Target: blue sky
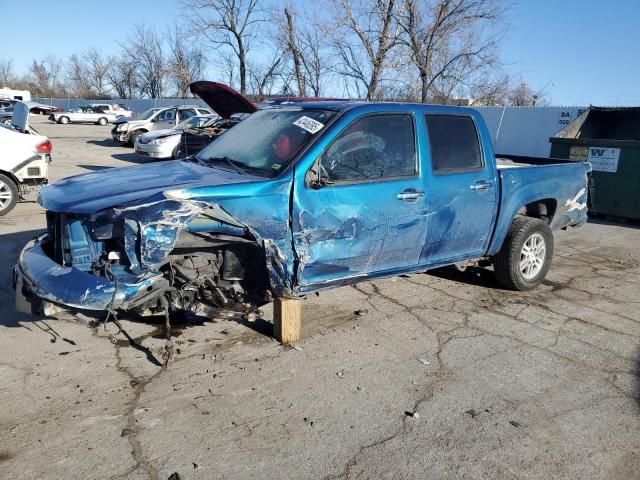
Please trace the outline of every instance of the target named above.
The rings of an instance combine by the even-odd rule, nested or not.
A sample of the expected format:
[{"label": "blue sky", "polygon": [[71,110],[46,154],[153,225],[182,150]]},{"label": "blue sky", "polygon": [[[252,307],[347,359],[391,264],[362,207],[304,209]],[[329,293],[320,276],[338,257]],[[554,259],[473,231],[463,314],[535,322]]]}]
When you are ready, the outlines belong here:
[{"label": "blue sky", "polygon": [[[521,77],[535,88],[544,88],[555,105],[640,105],[640,57],[638,50],[640,43],[640,0],[519,0],[510,10],[508,16],[509,25],[500,53],[508,71],[515,77]],[[64,58],[95,45],[105,54],[118,50],[117,42],[128,34],[134,23],[143,23],[160,28],[171,23],[180,13],[179,0],[140,0],[113,2],[105,0],[30,0],[26,2],[0,0],[3,23],[3,41],[0,47],[0,57],[12,57],[21,74],[33,59],[52,53]]]}]

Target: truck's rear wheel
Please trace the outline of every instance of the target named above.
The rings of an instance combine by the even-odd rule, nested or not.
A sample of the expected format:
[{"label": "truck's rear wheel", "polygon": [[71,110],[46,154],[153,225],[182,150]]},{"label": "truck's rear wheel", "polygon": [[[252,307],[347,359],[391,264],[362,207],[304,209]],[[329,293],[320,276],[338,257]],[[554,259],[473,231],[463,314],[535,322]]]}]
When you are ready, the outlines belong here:
[{"label": "truck's rear wheel", "polygon": [[97,123],[102,126],[107,125],[108,121],[105,117],[101,117],[98,121]]},{"label": "truck's rear wheel", "polygon": [[516,217],[513,222],[501,249],[493,258],[494,271],[498,280],[504,287],[514,290],[527,290],[535,287],[543,281],[550,267],[553,254],[554,244],[553,235],[547,223],[540,219],[529,217]]},{"label": "truck's rear wheel", "polygon": [[0,174],[0,216],[6,215],[8,213],[13,209],[17,202],[18,198],[18,190],[15,184],[11,179],[4,175]]},{"label": "truck's rear wheel", "polygon": [[59,123],[63,124],[67,124],[71,121],[70,120],[68,117],[64,116],[59,118]]}]

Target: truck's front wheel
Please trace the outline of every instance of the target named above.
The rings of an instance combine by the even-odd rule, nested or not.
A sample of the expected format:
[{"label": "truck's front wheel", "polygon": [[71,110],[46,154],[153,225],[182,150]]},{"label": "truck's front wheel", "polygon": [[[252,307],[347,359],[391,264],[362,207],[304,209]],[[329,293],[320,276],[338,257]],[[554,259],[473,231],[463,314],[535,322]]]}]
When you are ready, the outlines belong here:
[{"label": "truck's front wheel", "polygon": [[494,271],[498,280],[504,287],[514,290],[527,290],[535,287],[543,281],[550,267],[554,246],[553,235],[547,223],[540,219],[529,217],[516,217],[513,222],[501,249],[493,258]]},{"label": "truck's front wheel", "polygon": [[18,199],[18,190],[16,185],[11,179],[4,175],[0,174],[0,216],[4,216],[12,210],[16,204]]}]

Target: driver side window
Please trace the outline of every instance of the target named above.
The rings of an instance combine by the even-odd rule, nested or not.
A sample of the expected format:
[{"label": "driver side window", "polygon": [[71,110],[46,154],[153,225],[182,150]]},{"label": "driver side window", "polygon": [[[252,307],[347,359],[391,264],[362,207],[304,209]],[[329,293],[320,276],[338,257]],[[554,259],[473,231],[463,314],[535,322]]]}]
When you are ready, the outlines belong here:
[{"label": "driver side window", "polygon": [[415,135],[412,115],[407,114],[383,114],[363,117],[355,121],[339,134],[321,156],[320,163],[321,177],[331,182],[353,182],[416,175]]}]

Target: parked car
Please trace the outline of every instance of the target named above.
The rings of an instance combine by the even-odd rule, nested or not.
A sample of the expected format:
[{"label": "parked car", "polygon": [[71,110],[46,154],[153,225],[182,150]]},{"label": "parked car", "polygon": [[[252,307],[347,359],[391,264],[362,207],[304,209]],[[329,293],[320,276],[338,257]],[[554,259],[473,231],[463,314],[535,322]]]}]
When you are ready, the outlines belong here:
[{"label": "parked car", "polygon": [[14,107],[14,111],[10,124],[0,124],[0,216],[6,215],[15,207],[16,203],[32,190],[48,182],[48,166],[51,160],[52,145],[47,137],[39,134],[28,125],[29,113],[29,107],[27,103],[17,102]]},{"label": "parked car", "polygon": [[214,122],[201,128],[186,130],[182,133],[176,157],[181,158],[194,155],[205,147],[223,133],[234,126],[260,108],[270,108],[274,103],[264,103],[257,106],[241,94],[230,87],[221,83],[206,81],[197,81],[190,84],[190,92],[199,97],[217,113],[220,118]]},{"label": "parked car", "polygon": [[36,309],[49,304],[98,312],[121,310],[147,315],[184,310],[203,315],[248,314],[274,297],[294,297],[327,288],[453,264],[493,265],[497,278],[507,289],[526,290],[541,284],[550,266],[554,248],[553,230],[582,225],[586,221],[589,163],[529,158],[510,161],[494,155],[490,135],[479,112],[468,108],[401,103],[336,103],[318,102],[261,110],[237,124],[191,159],[102,170],[57,181],[41,190],[38,202],[47,210],[47,232],[25,245],[14,272],[19,303]]},{"label": "parked car", "polygon": [[106,104],[94,104],[87,106],[80,106],[68,111],[59,112],[53,113],[49,116],[49,120],[60,124],[79,123],[94,123],[100,125],[106,125],[114,122],[117,118],[129,116],[132,112],[122,109],[114,109],[112,105]]},{"label": "parked car", "polygon": [[158,159],[173,159],[178,157],[182,135],[187,131],[198,131],[214,123],[219,118],[216,113],[211,115],[199,115],[193,116],[181,122],[171,129],[155,130],[141,135],[135,140],[134,148],[136,153]]},{"label": "parked car", "polygon": [[212,112],[207,108],[191,105],[182,105],[180,106],[174,106],[149,109],[134,119],[130,118],[120,118],[113,122],[115,125],[111,131],[113,140],[116,142],[126,144],[133,147],[138,137],[143,134],[151,131],[171,129],[186,119],[196,115],[210,115]]},{"label": "parked car", "polygon": [[135,113],[130,110],[126,109],[124,105],[119,104],[99,103],[94,103],[89,106],[95,111],[113,114],[115,118],[122,117],[133,117]]},{"label": "parked car", "polygon": [[208,124],[196,129],[188,129],[183,131],[179,140],[175,158],[183,158],[195,155],[223,133],[237,124],[251,114],[246,113],[236,113],[227,118],[220,118]]},{"label": "parked car", "polygon": [[5,107],[0,109],[0,123],[6,125],[11,125],[11,120],[13,115],[14,107],[12,106],[10,107]]},{"label": "parked car", "polygon": [[12,108],[13,106],[17,101],[18,100],[8,99],[0,99],[0,109],[5,109],[10,107]]},{"label": "parked car", "polygon": [[[30,107],[30,113],[38,114],[42,114],[51,112],[56,111],[63,111],[57,107],[49,106],[30,101],[22,102],[26,104]],[[13,103],[9,106],[0,109],[0,123],[7,125],[11,125],[11,118],[13,114],[14,105],[16,101],[12,101]]]},{"label": "parked car", "polygon": [[44,104],[33,102],[28,102],[32,104],[30,111],[31,113],[43,115],[49,115],[53,113],[61,112],[64,110],[61,108],[56,106]]}]

